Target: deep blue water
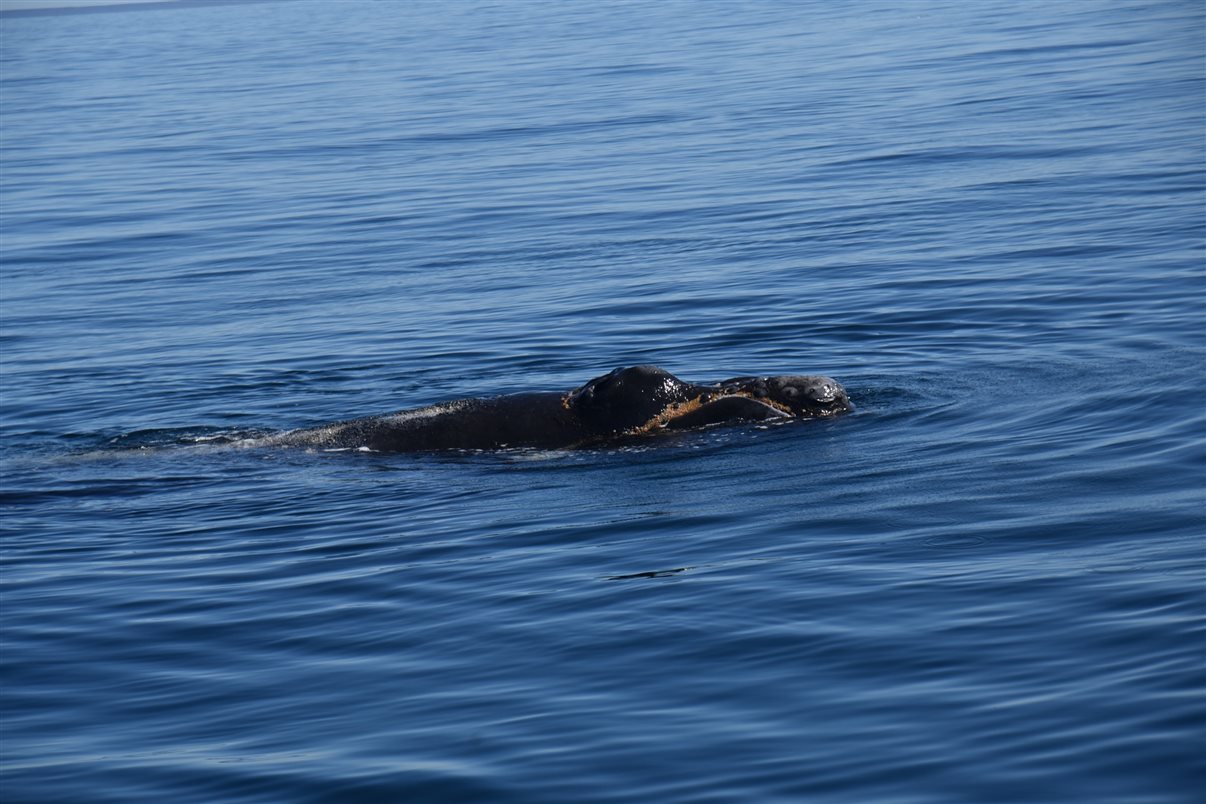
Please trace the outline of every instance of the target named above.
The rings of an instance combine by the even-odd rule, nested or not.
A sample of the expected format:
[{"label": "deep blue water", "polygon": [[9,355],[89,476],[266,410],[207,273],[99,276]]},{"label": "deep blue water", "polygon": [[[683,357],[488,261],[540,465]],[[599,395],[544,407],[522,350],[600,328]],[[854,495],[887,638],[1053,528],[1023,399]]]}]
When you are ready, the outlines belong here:
[{"label": "deep blue water", "polygon": [[[131,8],[115,13],[0,14],[3,561],[0,615],[0,798],[21,801],[427,801],[1192,802],[1206,791],[1206,279],[1206,9],[1194,2],[1102,2],[413,3],[348,0]],[[859,409],[843,419],[700,431],[615,449],[410,456],[237,448],[223,440],[473,395],[571,388],[616,366],[652,362],[696,382],[747,373],[827,373],[844,381]]]}]

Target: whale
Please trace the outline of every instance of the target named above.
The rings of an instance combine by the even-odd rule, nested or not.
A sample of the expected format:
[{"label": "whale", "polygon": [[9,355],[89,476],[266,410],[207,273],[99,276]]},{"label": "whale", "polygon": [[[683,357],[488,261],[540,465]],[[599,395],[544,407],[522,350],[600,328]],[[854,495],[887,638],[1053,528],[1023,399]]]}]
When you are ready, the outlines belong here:
[{"label": "whale", "polygon": [[264,445],[337,450],[358,450],[389,453],[520,448],[568,449],[602,445],[615,440],[728,424],[831,417],[853,409],[845,389],[833,378],[816,375],[743,376],[706,384],[689,383],[654,365],[620,367],[567,392],[534,392],[455,400],[388,414],[363,417],[283,433],[257,440]]}]

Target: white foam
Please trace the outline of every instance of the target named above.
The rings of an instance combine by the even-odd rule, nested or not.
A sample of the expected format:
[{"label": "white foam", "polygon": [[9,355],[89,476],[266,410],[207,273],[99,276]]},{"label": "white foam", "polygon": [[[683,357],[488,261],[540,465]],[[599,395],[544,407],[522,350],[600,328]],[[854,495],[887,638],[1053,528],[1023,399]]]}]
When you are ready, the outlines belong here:
[{"label": "white foam", "polygon": [[399,412],[382,416],[380,420],[395,423],[402,423],[418,419],[432,418],[464,409],[468,404],[468,400],[454,400],[413,410]]}]

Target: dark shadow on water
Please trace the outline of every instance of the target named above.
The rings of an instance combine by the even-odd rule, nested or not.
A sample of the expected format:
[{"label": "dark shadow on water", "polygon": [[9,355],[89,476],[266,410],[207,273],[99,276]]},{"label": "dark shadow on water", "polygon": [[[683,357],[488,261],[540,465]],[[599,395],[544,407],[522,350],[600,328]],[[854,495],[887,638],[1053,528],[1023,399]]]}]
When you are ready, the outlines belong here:
[{"label": "dark shadow on water", "polygon": [[641,572],[606,577],[606,580],[622,580],[651,579],[669,577],[685,572],[694,568],[690,567],[682,567],[673,569]]}]

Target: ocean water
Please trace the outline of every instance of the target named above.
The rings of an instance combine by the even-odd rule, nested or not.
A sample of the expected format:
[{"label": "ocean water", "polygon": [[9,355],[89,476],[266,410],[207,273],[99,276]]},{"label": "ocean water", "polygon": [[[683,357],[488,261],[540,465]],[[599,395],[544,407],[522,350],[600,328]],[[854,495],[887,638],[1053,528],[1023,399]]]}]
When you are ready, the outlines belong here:
[{"label": "ocean water", "polygon": [[[1206,792],[1206,11],[1200,2],[523,2],[309,2],[305,0],[0,14],[1,587],[0,592],[0,796],[4,801],[835,802],[1198,802]],[[858,410],[833,420],[714,429],[593,450],[397,455],[240,448],[231,439],[468,396],[571,388],[616,366],[652,362],[695,382],[753,373],[827,373],[845,383]]]}]

